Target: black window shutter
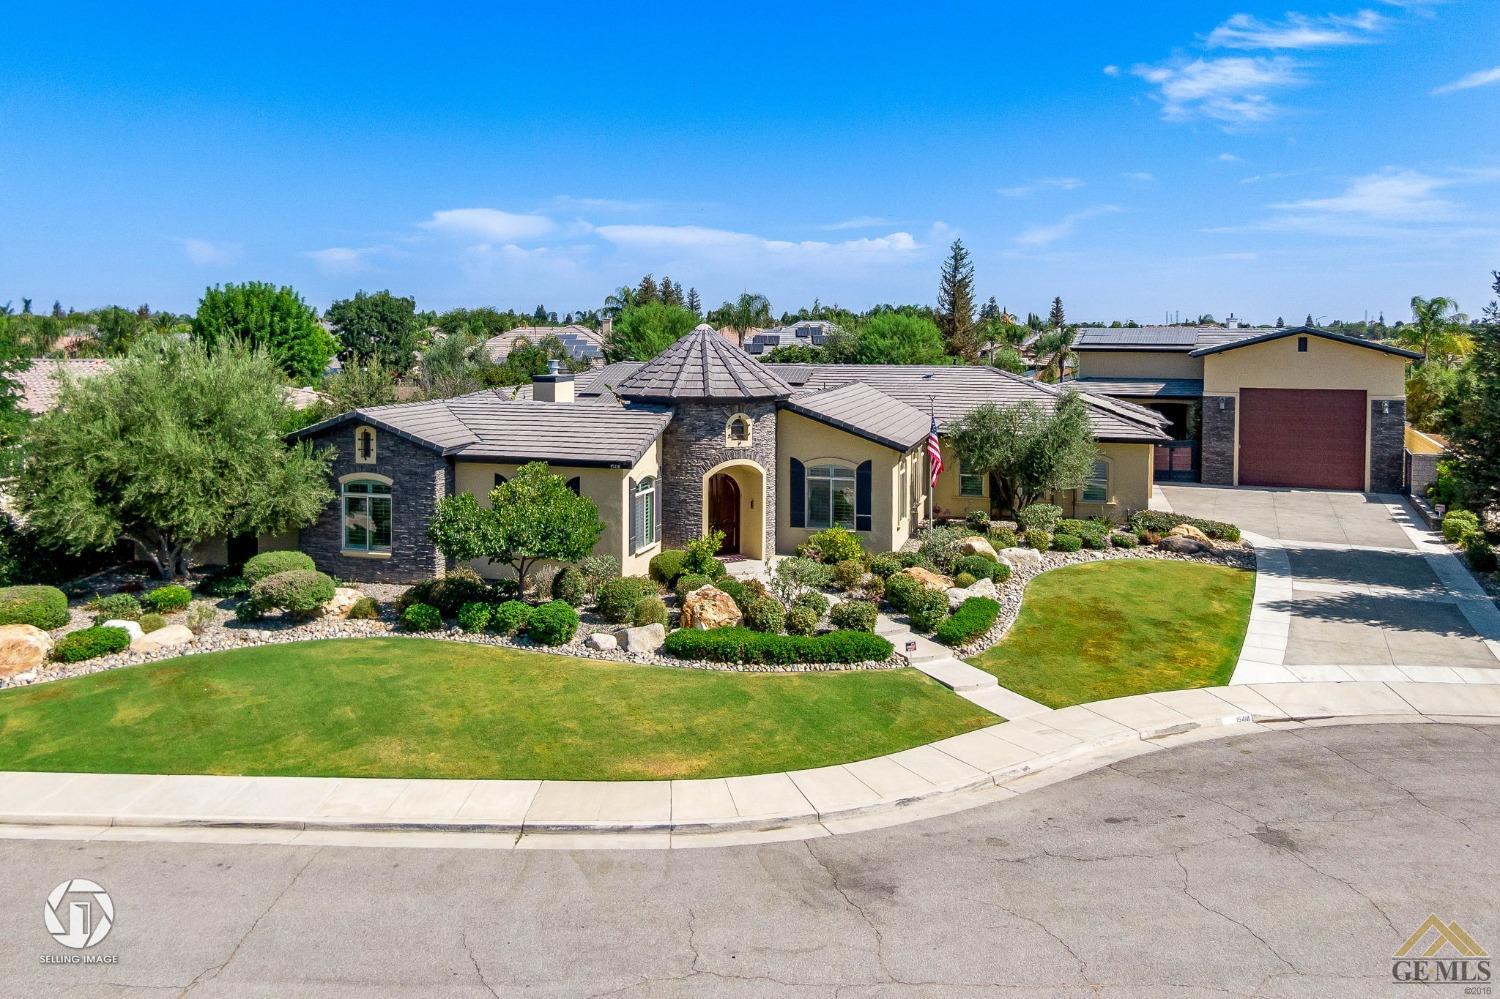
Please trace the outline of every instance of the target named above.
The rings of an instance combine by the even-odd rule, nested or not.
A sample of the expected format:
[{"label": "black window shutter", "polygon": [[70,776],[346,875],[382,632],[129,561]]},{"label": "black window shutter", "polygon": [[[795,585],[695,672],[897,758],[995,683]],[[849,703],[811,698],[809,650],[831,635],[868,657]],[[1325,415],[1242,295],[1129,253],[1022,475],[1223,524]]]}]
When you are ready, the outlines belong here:
[{"label": "black window shutter", "polygon": [[873,462],[867,459],[856,468],[856,512],[855,523],[857,531],[867,532],[873,530],[872,499]]},{"label": "black window shutter", "polygon": [[636,490],[637,484],[635,478],[627,477],[628,491],[627,501],[629,509],[629,549],[632,554],[639,549],[640,528],[636,500]]},{"label": "black window shutter", "polygon": [[801,528],[806,526],[806,501],[805,468],[802,462],[792,457],[789,461],[791,507],[789,515],[789,525],[794,528]]},{"label": "black window shutter", "polygon": [[507,477],[500,473],[494,473],[494,486],[497,487],[503,484],[507,481]]},{"label": "black window shutter", "polygon": [[566,487],[577,496],[581,496],[581,477],[574,476],[566,482]]}]

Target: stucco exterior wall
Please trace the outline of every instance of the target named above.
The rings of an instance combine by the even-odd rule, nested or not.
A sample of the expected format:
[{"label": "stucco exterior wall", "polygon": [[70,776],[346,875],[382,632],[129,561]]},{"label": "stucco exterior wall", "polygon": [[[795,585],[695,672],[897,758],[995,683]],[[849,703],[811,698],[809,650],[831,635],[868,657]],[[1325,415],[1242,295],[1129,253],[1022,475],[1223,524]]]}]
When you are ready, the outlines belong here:
[{"label": "stucco exterior wall", "polygon": [[1173,378],[1200,379],[1204,377],[1204,358],[1194,358],[1183,352],[1159,351],[1077,351],[1077,377],[1156,378]]},{"label": "stucco exterior wall", "polygon": [[1276,340],[1204,356],[1204,395],[1237,395],[1241,388],[1330,389],[1365,390],[1371,399],[1404,399],[1406,360],[1400,356],[1313,336],[1308,337],[1308,350],[1304,353],[1297,351],[1298,337],[1290,336]]},{"label": "stucco exterior wall", "polygon": [[1116,523],[1124,523],[1131,512],[1149,508],[1154,479],[1154,446],[1149,444],[1104,443],[1099,445],[1099,456],[1110,464],[1109,488],[1110,494],[1108,501],[1103,503],[1089,503],[1082,501],[1082,490],[1072,490],[1053,497],[1053,502],[1062,507],[1067,516],[1083,519],[1102,517]]},{"label": "stucco exterior wall", "polygon": [[[910,537],[915,521],[911,507],[911,486],[914,471],[918,484],[925,484],[924,472],[918,471],[922,444],[903,454],[876,443],[807,418],[787,410],[781,410],[777,415],[779,452],[776,458],[777,512],[776,552],[789,555],[815,531],[808,528],[790,527],[790,460],[794,457],[810,467],[817,464],[836,463],[855,468],[868,459],[872,464],[872,530],[856,533],[866,550],[875,553],[898,549]],[[900,471],[904,464],[907,470],[907,496],[898,496],[902,478]]]},{"label": "stucco exterior wall", "polygon": [[[989,514],[992,509],[991,485],[986,476],[982,486],[983,491],[981,496],[964,496],[960,494],[960,459],[957,449],[947,437],[941,437],[940,441],[943,457],[943,468],[933,490],[934,511],[937,518],[960,518],[973,509]],[[927,475],[924,449],[923,475]]]}]

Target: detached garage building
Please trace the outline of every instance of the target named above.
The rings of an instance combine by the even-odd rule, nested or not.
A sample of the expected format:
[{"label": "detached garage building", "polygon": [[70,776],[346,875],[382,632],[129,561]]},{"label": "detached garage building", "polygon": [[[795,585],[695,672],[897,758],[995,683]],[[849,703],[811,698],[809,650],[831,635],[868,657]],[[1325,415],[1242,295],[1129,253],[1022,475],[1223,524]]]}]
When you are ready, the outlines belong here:
[{"label": "detached garage building", "polygon": [[1174,418],[1174,443],[1157,448],[1158,478],[1199,480],[1209,484],[1400,492],[1404,483],[1405,383],[1407,364],[1421,355],[1371,340],[1363,340],[1309,327],[1259,331],[1207,327],[1083,330],[1078,343],[1080,388],[1124,398],[1166,412]]}]

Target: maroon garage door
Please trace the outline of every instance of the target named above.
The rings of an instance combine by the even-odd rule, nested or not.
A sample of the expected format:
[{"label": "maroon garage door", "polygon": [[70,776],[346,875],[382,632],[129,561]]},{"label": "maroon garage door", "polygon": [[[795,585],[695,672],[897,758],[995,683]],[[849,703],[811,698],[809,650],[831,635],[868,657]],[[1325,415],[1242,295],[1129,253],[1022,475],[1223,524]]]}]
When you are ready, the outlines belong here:
[{"label": "maroon garage door", "polygon": [[1294,487],[1364,490],[1365,483],[1366,395],[1364,391],[1334,390],[1241,389],[1240,397],[1240,420],[1239,483],[1245,486]]}]

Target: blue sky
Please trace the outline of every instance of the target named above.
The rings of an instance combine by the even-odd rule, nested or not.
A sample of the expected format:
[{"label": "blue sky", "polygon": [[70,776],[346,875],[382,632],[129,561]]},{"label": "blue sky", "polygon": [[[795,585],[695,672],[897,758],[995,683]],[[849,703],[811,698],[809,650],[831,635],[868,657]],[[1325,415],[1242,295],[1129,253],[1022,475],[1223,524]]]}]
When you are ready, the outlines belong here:
[{"label": "blue sky", "polygon": [[980,293],[1024,313],[1062,294],[1071,318],[1160,320],[1169,309],[1250,319],[1404,317],[1409,296],[1447,294],[1477,314],[1500,259],[1500,4],[1486,0],[1375,0],[1307,6],[1198,2],[811,6],[807,5],[492,5],[488,12],[435,4],[214,6],[34,4],[8,11],[9,47],[0,69],[0,122],[9,140],[0,173],[0,298],[85,307],[115,302],[191,311],[206,284],[251,278],[292,284],[320,307],[361,287],[415,295],[420,306],[595,307],[612,288],[652,271],[697,287],[708,306],[748,289],[766,292],[777,311],[812,303],[932,302],[939,257],[956,234],[972,249]]}]

